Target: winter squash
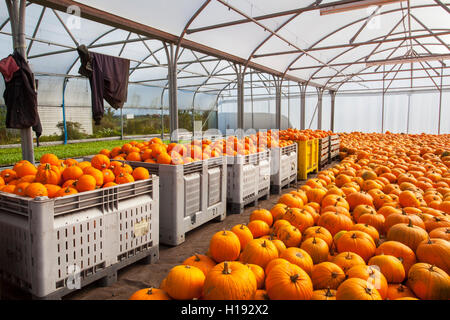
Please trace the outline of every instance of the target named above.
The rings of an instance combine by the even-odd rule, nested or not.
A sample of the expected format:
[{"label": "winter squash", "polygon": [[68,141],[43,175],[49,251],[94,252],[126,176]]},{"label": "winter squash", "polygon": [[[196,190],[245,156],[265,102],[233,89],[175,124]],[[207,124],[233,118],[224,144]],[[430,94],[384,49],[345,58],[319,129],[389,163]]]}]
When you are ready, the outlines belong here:
[{"label": "winter squash", "polygon": [[400,260],[394,256],[388,255],[379,255],[371,258],[369,261],[368,265],[372,265],[378,266],[381,272],[385,277],[388,283],[401,283],[405,278],[405,271],[403,266]]},{"label": "winter squash", "polygon": [[313,188],[311,189],[306,191],[306,194],[309,202],[314,202],[316,203],[321,204],[323,199],[325,196],[327,191],[322,188]]},{"label": "winter squash", "polygon": [[258,265],[264,269],[269,262],[274,259],[278,257],[278,250],[275,246],[270,240],[262,239],[255,239],[250,241],[244,249],[241,254],[240,261],[244,263],[254,264]]},{"label": "winter squash", "polygon": [[70,187],[65,187],[67,188],[62,188],[57,191],[55,195],[55,197],[61,197],[73,195],[78,193],[77,189]]},{"label": "winter squash", "polygon": [[277,233],[277,238],[282,241],[285,245],[287,247],[297,247],[301,244],[302,235],[299,229],[292,225],[288,225],[290,226],[284,226],[279,229]]},{"label": "winter squash", "polygon": [[287,221],[302,232],[303,232],[308,228],[314,225],[314,219],[310,213],[307,210],[295,208],[291,208],[284,214],[283,219]]},{"label": "winter squash", "polygon": [[275,222],[280,219],[281,219],[288,209],[288,206],[284,204],[279,203],[272,207],[272,208],[270,211],[272,215],[273,219],[274,223]]},{"label": "winter squash", "polygon": [[239,238],[241,251],[242,250],[243,250],[250,241],[254,239],[252,233],[249,228],[245,225],[244,224],[240,224],[233,227],[231,230]]},{"label": "winter squash", "polygon": [[333,238],[331,234],[326,228],[319,226],[314,226],[306,229],[302,235],[304,240],[313,237],[319,238],[325,241],[330,249],[333,243]]},{"label": "winter squash", "polygon": [[407,285],[414,293],[418,298],[426,300],[450,300],[450,277],[441,269],[435,266],[425,263],[416,263],[409,269]]},{"label": "winter squash", "polygon": [[271,240],[273,244],[274,244],[278,251],[279,255],[287,248],[283,241],[282,241],[278,239],[275,239]]},{"label": "winter squash", "polygon": [[375,255],[390,255],[396,257],[401,261],[403,265],[405,270],[405,274],[407,275],[409,270],[412,265],[416,263],[416,256],[413,250],[404,244],[397,241],[384,241],[376,250]]},{"label": "winter squash", "polygon": [[14,165],[13,169],[16,173],[17,178],[21,178],[28,175],[36,175],[37,171],[37,169],[33,164],[26,160],[23,160],[18,162]]},{"label": "winter squash", "polygon": [[203,288],[203,299],[208,300],[250,300],[254,298],[257,290],[257,282],[252,270],[239,262],[233,261],[229,262],[225,261],[213,267],[206,277]]},{"label": "winter squash", "polygon": [[84,174],[82,169],[80,167],[76,166],[71,166],[65,168],[62,173],[62,177],[64,181],[71,180],[77,180]]},{"label": "winter squash", "polygon": [[53,184],[57,185],[60,184],[61,180],[61,173],[58,167],[49,163],[45,163],[47,164],[42,164],[38,167],[35,181],[44,184]]},{"label": "winter squash", "polygon": [[207,273],[217,264],[211,258],[205,255],[199,254],[194,254],[194,255],[184,260],[182,264],[185,265],[193,266],[199,268],[204,274],[206,277]]},{"label": "winter squash", "polygon": [[276,235],[281,228],[285,226],[291,226],[291,223],[289,221],[282,219],[280,219],[274,222],[272,229],[272,233]]},{"label": "winter squash", "polygon": [[82,170],[85,175],[89,175],[93,177],[96,181],[96,186],[101,187],[104,183],[103,175],[102,171],[99,170],[93,167],[88,167]]},{"label": "winter squash", "polygon": [[131,300],[170,300],[170,298],[165,291],[161,290],[162,289],[150,288],[146,288],[137,291],[128,299]]},{"label": "winter squash", "polygon": [[257,290],[254,296],[253,300],[270,300],[269,296],[267,294],[266,290]]},{"label": "winter squash", "polygon": [[116,176],[115,183],[120,184],[125,184],[134,182],[135,180],[133,176],[131,174],[123,172]]},{"label": "winter squash", "polygon": [[303,202],[301,198],[289,193],[283,195],[279,198],[278,203],[283,204],[284,204],[290,208],[303,208],[304,203]]},{"label": "winter squash", "polygon": [[353,225],[351,229],[351,231],[360,231],[365,233],[371,236],[374,241],[374,242],[376,245],[379,241],[380,235],[379,237],[379,232],[373,226],[366,224],[358,223],[354,225]]},{"label": "winter squash", "polygon": [[332,262],[339,266],[345,272],[343,273],[347,273],[349,269],[356,265],[366,265],[364,259],[357,254],[352,252],[342,252],[338,254],[333,258]]},{"label": "winter squash", "polygon": [[279,264],[284,264],[288,265],[292,263],[287,260],[282,258],[278,258],[271,260],[266,266],[265,270],[265,274],[268,274],[273,267]]},{"label": "winter squash", "polygon": [[355,221],[358,222],[360,217],[365,214],[374,214],[378,212],[372,206],[368,205],[357,205],[352,212],[352,215]]},{"label": "winter squash", "polygon": [[356,265],[351,268],[347,271],[347,278],[359,278],[365,280],[371,284],[373,288],[377,289],[382,299],[386,299],[387,295],[388,287],[388,283],[385,277],[379,270],[379,269],[373,266],[360,265]]},{"label": "winter squash", "polygon": [[336,295],[336,300],[382,300],[381,296],[377,289],[373,288],[373,286],[365,280],[358,278],[349,278],[342,283],[337,290]]},{"label": "winter squash", "polygon": [[267,274],[265,283],[268,296],[272,300],[310,300],[313,294],[313,285],[311,280],[307,273],[300,267],[294,264],[287,265],[281,264],[272,268],[268,274]]},{"label": "winter squash", "polygon": [[24,196],[26,195],[26,191],[30,183],[26,182],[21,182],[23,183],[19,183],[15,186],[14,193],[15,194],[19,196]]},{"label": "winter squash", "polygon": [[6,169],[0,172],[0,177],[3,178],[4,182],[7,184],[8,184],[12,181],[16,179],[17,179],[17,174],[14,170],[10,169]]},{"label": "winter squash", "polygon": [[205,280],[205,276],[203,272],[198,268],[193,266],[185,265],[179,265],[172,268],[169,272],[166,278],[166,282],[165,287],[169,296],[174,299],[179,300],[191,300],[195,298],[200,298]]},{"label": "winter squash", "polygon": [[269,211],[265,209],[257,209],[252,212],[250,216],[250,221],[257,220],[261,220],[265,222],[271,227],[273,223],[273,217],[270,211]]},{"label": "winter squash", "polygon": [[329,262],[322,262],[313,266],[311,274],[311,279],[315,290],[322,289],[337,289],[342,282],[347,278],[343,270],[337,265],[333,263]]},{"label": "winter squash", "polygon": [[39,183],[33,183],[29,184],[25,191],[25,195],[32,198],[48,196],[48,192],[46,187],[43,184]]},{"label": "winter squash", "polygon": [[60,162],[57,156],[56,155],[47,153],[47,154],[42,155],[39,162],[41,163],[39,164],[48,164],[56,166],[60,166]]},{"label": "winter squash", "polygon": [[309,254],[313,261],[313,264],[319,264],[319,263],[327,261],[328,258],[329,248],[327,244],[324,239],[314,237],[310,238],[309,238],[302,242],[300,248],[304,250]]},{"label": "winter squash", "polygon": [[209,247],[209,251],[211,255],[212,259],[218,263],[225,261],[233,261],[237,259],[241,251],[240,242],[239,238],[233,232],[224,230],[214,234],[210,241]]},{"label": "winter squash", "polygon": [[101,171],[103,175],[103,181],[104,185],[115,181],[115,176],[112,170],[108,169],[104,169]]},{"label": "winter squash", "polygon": [[106,155],[102,154],[96,154],[91,160],[91,166],[101,171],[105,169],[108,169],[110,165],[110,160]]},{"label": "winter squash", "polygon": [[402,207],[420,207],[420,202],[415,193],[409,190],[405,190],[401,192],[399,196],[399,202]]},{"label": "winter squash", "polygon": [[406,245],[415,251],[418,245],[424,240],[428,239],[428,235],[426,231],[418,226],[414,226],[411,220],[408,224],[404,223],[396,224],[390,228],[387,234],[387,240],[391,240],[400,242]]},{"label": "winter squash", "polygon": [[306,273],[311,274],[313,267],[313,260],[305,250],[299,248],[291,247],[292,248],[287,248],[280,256],[280,258],[282,258],[290,262],[291,263],[296,265],[303,269]]},{"label": "winter squash", "polygon": [[144,180],[146,180],[150,178],[150,176],[149,172],[146,168],[140,167],[133,169],[132,175],[135,181]]},{"label": "winter squash", "polygon": [[318,220],[317,225],[326,228],[333,236],[340,231],[344,230],[349,231],[353,225],[353,221],[349,217],[344,214],[333,212],[324,212]]},{"label": "winter squash", "polygon": [[312,294],[311,300],[336,300],[336,290],[333,290],[328,288],[326,289],[322,289],[313,291],[313,296]]},{"label": "winter squash", "polygon": [[265,277],[265,273],[263,268],[258,265],[254,264],[247,264],[247,265],[253,273],[255,276],[257,283],[257,289],[261,289],[264,288]]},{"label": "winter squash", "polygon": [[252,234],[255,239],[269,234],[270,232],[270,228],[268,224],[264,221],[260,220],[252,220],[254,221],[250,221],[247,226],[250,230]]},{"label": "winter squash", "polygon": [[346,198],[350,208],[350,212],[354,210],[356,206],[361,205],[368,205],[373,207],[373,200],[372,196],[367,193],[363,192],[354,192],[347,195]]},{"label": "winter squash", "polygon": [[86,174],[83,174],[78,180],[76,184],[76,188],[78,192],[83,192],[95,190],[97,183],[94,177],[90,175]]},{"label": "winter squash", "polygon": [[374,213],[369,213],[361,215],[357,221],[358,223],[367,224],[374,227],[380,233],[382,233],[385,222],[385,218],[382,214]]},{"label": "winter squash", "polygon": [[435,238],[437,239],[433,239],[424,240],[424,241],[419,244],[416,250],[416,253],[418,261],[434,265],[446,272],[448,274],[450,274],[450,243],[446,240]]},{"label": "winter squash", "polygon": [[387,295],[386,299],[391,300],[395,300],[401,298],[416,298],[413,292],[406,286],[402,284],[388,284]]},{"label": "winter squash", "polygon": [[399,223],[409,223],[410,220],[412,224],[417,226],[425,230],[425,225],[423,221],[419,216],[411,214],[407,214],[404,210],[400,213],[395,213],[388,216],[385,221],[383,229],[386,234],[392,226]]},{"label": "winter squash", "polygon": [[440,227],[435,229],[434,229],[429,233],[429,237],[432,238],[440,238],[445,240],[450,241],[450,227]]},{"label": "winter squash", "polygon": [[48,184],[46,184],[44,185],[47,190],[47,196],[50,198],[55,198],[57,193],[61,188],[60,186],[56,185]]},{"label": "winter squash", "polygon": [[338,252],[353,252],[357,254],[367,262],[375,254],[376,246],[371,236],[364,232],[358,231],[349,231],[340,237],[336,244],[337,246]]},{"label": "winter squash", "polygon": [[429,232],[430,232],[437,228],[446,227],[450,227],[450,219],[446,216],[439,217],[435,216],[429,218],[424,220],[425,227],[428,233]]}]

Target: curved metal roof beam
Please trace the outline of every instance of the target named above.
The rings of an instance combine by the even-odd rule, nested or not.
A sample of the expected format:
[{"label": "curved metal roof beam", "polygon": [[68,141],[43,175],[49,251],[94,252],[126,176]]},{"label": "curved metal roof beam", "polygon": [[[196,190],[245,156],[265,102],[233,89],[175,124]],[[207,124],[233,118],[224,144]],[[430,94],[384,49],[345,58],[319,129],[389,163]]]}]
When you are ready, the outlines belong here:
[{"label": "curved metal roof beam", "polygon": [[[375,54],[392,50],[395,50],[390,54],[392,55],[395,51],[401,47],[406,47],[402,45],[405,41],[404,39],[400,44],[400,45],[395,47],[389,48],[382,50],[373,52],[370,54],[371,56]],[[345,51],[340,54],[334,58],[332,59],[334,60],[347,53],[351,50],[355,49],[356,48],[352,48],[350,49]],[[326,86],[333,79],[338,76],[338,73],[335,73],[334,75],[329,78],[325,84]],[[314,73],[310,78],[311,81],[313,77],[313,76],[317,74],[319,71],[323,69],[323,67],[322,67]],[[367,61],[367,56],[365,56],[361,58],[355,61],[355,62],[359,62],[363,59]],[[345,70],[351,66],[353,65],[351,64],[346,65],[341,71]],[[399,32],[402,33],[407,33],[410,31],[402,31],[404,32]],[[420,47],[420,44],[415,45]],[[435,45],[442,45],[440,44],[432,44]],[[412,32],[417,31],[416,29]],[[366,68],[361,71],[368,69]]]},{"label": "curved metal roof beam", "polygon": [[[273,34],[269,34],[252,52],[247,60],[247,61],[244,66],[244,74],[251,60],[258,50],[269,40],[273,37]],[[273,31],[278,32],[288,24],[304,12],[299,12],[293,15],[284,22],[276,29]],[[308,7],[312,7],[316,6],[322,2],[323,1],[315,1],[314,3]]]},{"label": "curved metal roof beam", "polygon": [[181,43],[189,27],[203,10],[204,10],[211,1],[212,0],[206,0],[194,14],[189,20],[185,26],[178,40],[174,57],[176,61],[179,59],[178,53],[181,46]]},{"label": "curved metal roof beam", "polygon": [[[320,39],[310,46],[307,50],[311,50],[312,49],[325,40],[330,37],[341,31],[358,23],[365,21],[368,18],[366,17],[357,20],[337,29],[331,32]],[[284,77],[292,66],[294,64],[301,58],[306,54],[303,52],[293,59],[284,72],[283,78]],[[433,7],[440,6],[437,4],[426,4],[428,5],[423,5],[413,6],[410,8],[415,9],[429,7]],[[402,11],[402,8],[397,8],[399,9],[394,9],[379,13],[380,16],[383,15],[394,13],[399,12],[397,11]]]}]

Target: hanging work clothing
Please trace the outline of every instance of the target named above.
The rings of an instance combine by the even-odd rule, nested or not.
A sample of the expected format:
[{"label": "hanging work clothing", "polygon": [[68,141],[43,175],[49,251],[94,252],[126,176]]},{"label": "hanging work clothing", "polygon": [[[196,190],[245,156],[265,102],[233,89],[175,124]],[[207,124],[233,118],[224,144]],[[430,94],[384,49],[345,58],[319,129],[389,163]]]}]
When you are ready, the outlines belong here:
[{"label": "hanging work clothing", "polygon": [[27,62],[17,50],[13,54],[0,61],[0,70],[5,80],[5,91],[3,96],[7,108],[6,121],[6,128],[19,129],[24,129],[32,127],[39,139],[42,133],[42,128],[38,112],[37,103],[37,93],[35,90],[35,82],[33,73]]},{"label": "hanging work clothing", "polygon": [[77,47],[81,62],[81,66],[79,70],[80,74],[89,78],[91,89],[92,111],[95,124],[99,125],[104,113],[104,99],[115,109],[122,108],[127,99],[129,75],[130,61],[122,58],[114,57],[88,51],[85,45]]}]

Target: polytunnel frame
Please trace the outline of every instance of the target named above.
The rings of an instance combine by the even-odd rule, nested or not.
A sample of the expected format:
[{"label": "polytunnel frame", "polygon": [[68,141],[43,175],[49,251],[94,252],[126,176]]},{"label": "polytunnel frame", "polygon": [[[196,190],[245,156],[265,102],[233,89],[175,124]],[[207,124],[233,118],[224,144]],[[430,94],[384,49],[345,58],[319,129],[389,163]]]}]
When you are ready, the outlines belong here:
[{"label": "polytunnel frame", "polygon": [[[124,27],[114,27],[114,29],[129,30],[128,41],[131,33],[136,33],[142,41],[141,36],[148,34],[154,36],[143,40],[158,39],[162,39],[168,58],[168,83],[162,90],[169,89],[169,110],[171,118],[171,131],[177,128],[178,122],[177,116],[178,112],[176,97],[178,88],[176,83],[177,79],[176,68],[180,48],[189,48],[208,55],[214,56],[220,60],[230,61],[245,68],[236,68],[238,99],[238,118],[242,118],[237,122],[241,123],[243,118],[243,99],[245,79],[245,72],[248,67],[273,75],[276,92],[276,101],[277,127],[281,127],[281,107],[282,81],[295,81],[299,85],[301,98],[301,123],[304,128],[304,97],[307,86],[317,87],[318,99],[320,101],[325,90],[329,90],[332,98],[332,114],[334,114],[334,98],[344,82],[356,77],[361,79],[356,83],[363,83],[367,81],[359,76],[366,68],[354,74],[348,75],[346,79],[339,84],[337,89],[327,86],[333,78],[355,63],[342,63],[347,67],[340,70],[328,62],[322,62],[307,52],[326,49],[315,46],[324,40],[320,40],[308,49],[301,49],[282,37],[278,33],[281,29],[296,18],[303,12],[325,8],[342,4],[349,4],[359,2],[355,0],[343,0],[322,4],[321,0],[313,2],[307,7],[281,12],[277,12],[257,17],[250,16],[222,0],[217,1],[245,18],[237,21],[231,21],[218,25],[194,29],[189,29],[190,26],[212,0],[206,0],[188,21],[179,37],[155,29],[148,26],[142,25],[143,29],[136,28],[139,24],[129,20],[115,16],[109,13],[68,0],[32,0],[29,2],[43,5],[43,10],[37,24],[39,24],[46,7],[65,12],[72,5],[84,7],[81,11],[83,17],[88,19],[108,25],[120,24]],[[191,41],[184,38],[186,34],[234,25],[242,23],[250,23],[251,21],[271,33],[252,52],[246,61],[227,53]],[[300,54],[289,65],[284,72],[277,71],[253,62],[252,58],[262,57],[256,53],[273,35],[297,49]],[[320,63],[319,69],[307,81],[288,74],[289,70],[296,70],[292,67],[304,54],[309,56]],[[352,23],[350,25],[366,20],[365,24],[355,35],[347,46],[351,47],[350,51],[362,45],[368,44],[369,42],[353,44],[354,40],[374,14],[385,14],[405,10],[401,8],[379,13],[375,12],[368,16]],[[337,72],[323,85],[319,85],[313,82],[314,76],[325,67],[333,69]],[[289,15],[294,15],[273,31],[258,21],[262,20]],[[437,34],[423,25],[430,35],[411,35],[411,24],[409,24],[410,41],[412,46],[412,40],[425,49],[426,47],[416,40],[422,37],[433,37],[437,38],[441,35],[450,34],[448,31]],[[450,13],[449,6],[438,0],[434,0],[435,4],[427,4],[410,7],[408,0],[408,15],[411,19],[410,9],[424,7],[441,7]],[[196,93],[210,80],[209,76],[195,91],[193,101],[194,107]],[[440,110],[442,105],[443,71],[444,67],[441,67],[441,86]],[[217,92],[216,101],[223,90],[228,87],[232,81],[222,89],[209,90],[209,92]],[[330,33],[326,38],[345,28],[344,26]],[[315,108],[321,115],[321,102]],[[286,52],[270,53],[270,55],[277,55],[286,54]],[[394,29],[381,40],[386,41]],[[334,127],[334,120],[332,116],[330,127]],[[19,0],[5,0],[17,4]],[[367,57],[368,58],[373,55],[379,46]],[[389,39],[389,41],[399,41],[403,39]],[[173,44],[176,44],[175,54],[173,50]],[[166,44],[170,44],[170,51],[169,51]],[[124,41],[123,48],[128,43]],[[439,87],[433,80],[429,77],[437,87]],[[344,46],[337,45],[336,49]],[[2,28],[7,22],[2,23]],[[145,60],[152,56],[151,53]],[[26,0],[20,0],[21,4]],[[253,81],[250,85],[253,89]],[[441,115],[439,112],[439,124]],[[33,39],[29,45],[32,46]],[[332,61],[338,58],[334,57]],[[71,68],[75,65],[76,60]],[[378,42],[380,46],[382,42]],[[385,92],[383,88],[383,96]]]}]

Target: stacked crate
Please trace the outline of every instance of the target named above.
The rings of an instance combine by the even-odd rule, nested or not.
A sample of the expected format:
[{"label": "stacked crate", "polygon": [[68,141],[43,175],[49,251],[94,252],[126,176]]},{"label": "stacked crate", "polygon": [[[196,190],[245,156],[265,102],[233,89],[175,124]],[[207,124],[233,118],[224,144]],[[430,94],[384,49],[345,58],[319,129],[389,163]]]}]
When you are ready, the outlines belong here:
[{"label": "stacked crate", "polygon": [[216,219],[221,221],[225,219],[226,215],[226,184],[227,170],[226,159],[223,157],[217,157],[181,165],[167,165],[139,162],[125,161],[134,168],[139,167],[147,168],[151,174],[159,175],[160,181],[160,221],[159,228],[160,242],[164,244],[176,246],[185,241],[185,234],[190,231],[211,220]]},{"label": "stacked crate", "polygon": [[331,163],[333,161],[338,159],[339,157],[340,145],[340,139],[339,135],[333,135],[329,136],[330,140],[329,157],[329,162]]},{"label": "stacked crate", "polygon": [[319,140],[318,159],[319,157],[318,169],[321,170],[329,163],[330,151],[330,139],[328,135],[327,137],[318,139]]},{"label": "stacked crate", "polygon": [[110,285],[117,280],[117,270],[144,258],[149,263],[159,259],[159,178],[152,175],[150,179],[53,199],[46,197],[40,197],[33,199],[0,192],[0,274],[3,280],[21,288],[37,299],[58,299],[97,280],[102,280],[104,285]]},{"label": "stacked crate", "polygon": [[294,144],[280,148],[271,148],[271,193],[276,194],[281,194],[282,188],[286,187],[297,180],[297,144]]},{"label": "stacked crate", "polygon": [[245,206],[249,204],[256,204],[260,198],[268,199],[270,192],[270,165],[271,159],[269,150],[263,152],[247,155],[227,156],[227,202],[230,213],[237,214],[242,213]]},{"label": "stacked crate", "polygon": [[319,148],[318,143],[318,139],[313,139],[305,141],[297,141],[298,149],[298,180],[306,180],[309,173],[313,173],[318,171],[318,150]]}]

